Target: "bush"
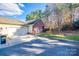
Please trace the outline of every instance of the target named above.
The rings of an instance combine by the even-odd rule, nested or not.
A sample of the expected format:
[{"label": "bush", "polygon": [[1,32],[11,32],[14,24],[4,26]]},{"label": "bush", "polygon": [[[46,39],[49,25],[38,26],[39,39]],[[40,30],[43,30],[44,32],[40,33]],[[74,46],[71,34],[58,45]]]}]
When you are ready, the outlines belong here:
[{"label": "bush", "polygon": [[72,25],[73,30],[75,30],[79,29],[79,20],[75,21],[74,21]]},{"label": "bush", "polygon": [[71,26],[66,24],[64,25],[63,26],[61,30],[68,30],[70,27]]}]

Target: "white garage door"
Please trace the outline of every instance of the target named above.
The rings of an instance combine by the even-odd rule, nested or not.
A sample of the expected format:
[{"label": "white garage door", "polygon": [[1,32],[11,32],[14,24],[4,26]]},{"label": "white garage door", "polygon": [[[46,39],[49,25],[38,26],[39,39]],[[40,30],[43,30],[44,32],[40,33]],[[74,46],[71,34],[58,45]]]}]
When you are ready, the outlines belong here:
[{"label": "white garage door", "polygon": [[25,27],[21,27],[23,28],[18,28],[15,33],[15,35],[26,35],[27,33],[27,28]]}]

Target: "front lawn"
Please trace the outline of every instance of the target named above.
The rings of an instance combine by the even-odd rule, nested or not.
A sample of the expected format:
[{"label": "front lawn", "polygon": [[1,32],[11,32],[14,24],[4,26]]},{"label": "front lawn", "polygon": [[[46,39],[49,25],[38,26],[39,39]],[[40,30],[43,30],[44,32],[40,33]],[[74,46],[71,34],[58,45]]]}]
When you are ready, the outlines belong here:
[{"label": "front lawn", "polygon": [[79,36],[69,36],[59,35],[51,34],[43,33],[38,35],[42,37],[47,37],[52,39],[52,38],[65,39],[74,40],[78,40],[79,42]]},{"label": "front lawn", "polygon": [[63,38],[63,39],[67,39],[74,40],[79,40],[79,36],[66,36],[64,37]]}]

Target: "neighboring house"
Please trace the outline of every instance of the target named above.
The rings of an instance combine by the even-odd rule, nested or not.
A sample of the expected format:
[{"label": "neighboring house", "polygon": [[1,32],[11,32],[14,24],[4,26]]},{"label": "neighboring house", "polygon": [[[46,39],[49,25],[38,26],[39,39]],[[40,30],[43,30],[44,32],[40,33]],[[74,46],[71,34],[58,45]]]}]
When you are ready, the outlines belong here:
[{"label": "neighboring house", "polygon": [[42,32],[44,29],[44,25],[42,21],[43,20],[38,19],[36,20],[31,20],[27,21],[28,29],[28,33],[35,34]]}]

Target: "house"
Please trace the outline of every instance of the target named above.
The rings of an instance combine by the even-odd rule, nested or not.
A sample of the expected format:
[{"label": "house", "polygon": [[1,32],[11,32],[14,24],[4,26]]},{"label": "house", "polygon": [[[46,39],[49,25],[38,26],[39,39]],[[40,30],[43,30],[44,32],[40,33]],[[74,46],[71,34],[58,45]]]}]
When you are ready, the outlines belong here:
[{"label": "house", "polygon": [[[22,39],[22,37],[24,37],[28,36],[27,33],[37,34],[38,33],[42,32],[44,28],[44,25],[42,21],[40,20],[32,20],[24,22],[18,20],[7,18],[0,18],[0,48],[3,48],[15,45],[26,41],[28,40],[25,38]],[[29,38],[28,38],[29,40],[31,39]]]},{"label": "house", "polygon": [[0,18],[0,34],[5,35],[11,36],[16,35],[25,35],[27,33],[27,29],[25,25],[25,22],[20,21],[18,20],[6,18]]},{"label": "house", "polygon": [[[16,43],[19,43],[20,40],[16,39],[12,39],[16,36],[22,36],[27,35],[27,30],[26,23],[18,20],[7,18],[0,18],[0,47],[1,49],[4,45],[4,48],[6,44],[8,46],[9,45],[16,44],[12,42],[16,41]],[[3,38],[2,39],[2,37],[3,37]],[[5,38],[6,37],[8,38]],[[9,43],[11,44],[8,44]]]},{"label": "house", "polygon": [[37,34],[43,31],[44,29],[44,25],[41,19],[36,19],[38,20],[33,19],[35,20],[31,20],[27,21],[28,29],[28,33],[35,34]]}]

